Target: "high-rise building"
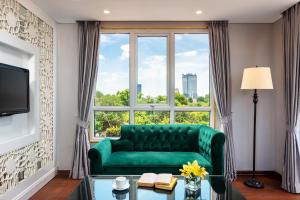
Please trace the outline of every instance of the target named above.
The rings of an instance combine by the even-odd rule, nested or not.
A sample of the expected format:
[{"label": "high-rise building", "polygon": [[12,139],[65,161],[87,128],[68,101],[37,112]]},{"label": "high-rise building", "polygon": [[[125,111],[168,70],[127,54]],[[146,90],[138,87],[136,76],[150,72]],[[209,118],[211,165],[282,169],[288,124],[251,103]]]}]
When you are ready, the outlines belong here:
[{"label": "high-rise building", "polygon": [[142,84],[137,84],[137,94],[140,94],[142,91]]},{"label": "high-rise building", "polygon": [[198,75],[189,73],[187,74],[182,74],[182,85],[183,95],[187,97],[187,98],[191,98],[190,97],[194,99],[197,98],[197,76]]}]

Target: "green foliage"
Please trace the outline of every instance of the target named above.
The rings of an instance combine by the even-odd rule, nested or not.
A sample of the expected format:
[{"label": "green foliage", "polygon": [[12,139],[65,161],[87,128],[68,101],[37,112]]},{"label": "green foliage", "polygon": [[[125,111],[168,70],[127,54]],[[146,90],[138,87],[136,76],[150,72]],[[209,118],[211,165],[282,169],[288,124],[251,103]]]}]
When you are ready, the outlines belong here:
[{"label": "green foliage", "polygon": [[[104,136],[109,136],[109,134],[113,134],[115,136],[119,135],[119,130],[116,135],[116,130],[117,132],[116,128],[121,128],[119,127],[123,124],[128,124],[129,122],[129,112],[125,111],[120,112],[122,111],[110,112],[99,111],[95,112],[95,135],[97,136],[101,136],[106,137]],[[111,128],[110,129],[110,130],[107,129]]]},{"label": "green foliage", "polygon": [[165,96],[160,96],[162,95],[155,97],[148,96],[144,97],[141,93],[138,94],[138,98],[137,100],[139,104],[166,104],[167,102],[167,97]]},{"label": "green foliage", "polygon": [[118,137],[120,133],[120,129],[121,129],[119,125],[119,127],[113,126],[114,127],[110,127],[106,129],[106,137]]},{"label": "green foliage", "polygon": [[123,105],[128,106],[129,104],[129,97],[130,99],[129,93],[129,89],[125,89],[127,90],[119,91],[117,93],[117,97],[119,97],[122,104]]},{"label": "green foliage", "polygon": [[[95,111],[95,136],[104,137],[108,136],[111,137],[117,137],[120,133],[120,129],[121,125],[129,123],[129,111]],[[118,91],[116,94],[110,95],[105,95],[97,90],[95,100],[95,106],[129,106],[129,101],[130,97],[129,90],[127,89],[122,91]],[[135,124],[170,124],[170,111],[135,111]],[[209,125],[209,112],[194,112],[175,112],[175,123],[190,124],[204,124]],[[175,96],[175,106],[180,107],[188,106],[193,107],[198,107],[209,106],[210,100],[209,94],[201,96],[196,99],[188,98],[176,91]],[[138,104],[167,104],[167,96],[160,96],[154,97],[148,96],[144,97],[140,92],[138,95]]]},{"label": "green foliage", "polygon": [[197,103],[199,103],[199,106],[209,106],[210,104],[210,98],[209,94],[204,95],[206,96],[199,96],[197,99]]},{"label": "green foliage", "polygon": [[135,124],[169,124],[169,112],[163,111],[136,111],[135,114]]},{"label": "green foliage", "polygon": [[188,99],[183,95],[178,92],[176,92],[175,95],[175,106],[181,107],[183,106],[187,106],[188,104]]},{"label": "green foliage", "polygon": [[184,124],[200,124],[209,125],[210,118],[209,116],[209,112],[197,112],[193,111],[189,112],[184,111],[186,112],[176,112],[175,115],[175,123]]},{"label": "green foliage", "polygon": [[95,101],[95,105],[98,106],[128,106],[129,104],[129,91],[127,88],[126,90],[120,91],[115,95],[104,95],[100,92],[98,91],[96,92]]}]

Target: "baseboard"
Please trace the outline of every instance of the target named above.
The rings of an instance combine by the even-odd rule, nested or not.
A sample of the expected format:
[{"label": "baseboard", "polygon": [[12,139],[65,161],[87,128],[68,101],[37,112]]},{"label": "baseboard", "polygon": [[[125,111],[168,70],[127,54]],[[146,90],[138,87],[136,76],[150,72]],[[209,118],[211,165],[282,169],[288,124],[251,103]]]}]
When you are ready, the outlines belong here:
[{"label": "baseboard", "polygon": [[56,173],[56,168],[54,168],[51,170],[43,176],[41,177],[35,182],[20,193],[13,199],[16,200],[20,200],[29,198],[35,194],[38,191],[51,180],[51,179],[55,177]]},{"label": "baseboard", "polygon": [[[280,180],[282,180],[282,178],[281,174],[277,173],[279,172],[273,171],[256,171],[255,174],[257,175],[272,176],[277,179]],[[248,175],[252,175],[252,171],[246,170],[239,170],[238,172],[237,170],[237,175],[240,176]]]},{"label": "baseboard", "polygon": [[0,199],[22,200],[28,199],[32,196],[38,191],[52,179],[56,176],[56,167],[52,166],[49,166],[44,169],[42,169],[31,177],[29,177],[23,181],[18,184],[15,188],[10,191],[7,192],[1,196],[0,195]]}]

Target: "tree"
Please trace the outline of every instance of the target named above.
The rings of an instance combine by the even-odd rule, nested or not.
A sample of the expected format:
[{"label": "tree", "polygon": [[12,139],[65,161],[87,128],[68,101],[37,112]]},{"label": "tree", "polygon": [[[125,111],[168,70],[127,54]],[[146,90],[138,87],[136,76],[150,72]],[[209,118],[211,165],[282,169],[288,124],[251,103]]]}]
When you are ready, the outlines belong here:
[{"label": "tree", "polygon": [[199,96],[197,99],[197,105],[201,107],[202,106],[209,106],[210,101],[209,103],[210,98],[209,94],[204,95],[206,96]]},{"label": "tree", "polygon": [[169,112],[161,111],[136,111],[135,114],[135,124],[169,124]]},{"label": "tree", "polygon": [[189,112],[176,112],[175,117],[175,119],[176,123],[185,124],[200,124],[209,125],[209,112],[198,112],[193,111]]},{"label": "tree", "polygon": [[117,96],[119,97],[122,104],[123,105],[124,105],[128,106],[129,104],[129,97],[130,99],[129,93],[129,89],[125,89],[127,90],[119,91],[117,92]]},{"label": "tree", "polygon": [[[129,113],[127,112],[112,112],[98,111],[96,112],[95,113],[95,133],[99,135],[100,136],[112,136],[108,134],[111,134],[115,136],[117,135],[115,133],[111,133],[114,131],[118,131],[117,133],[118,135],[119,133],[120,132],[116,129],[119,128],[120,128],[121,125],[130,123],[129,122]],[[110,129],[108,133],[107,131],[109,128],[113,128],[115,129]]]},{"label": "tree", "polygon": [[167,97],[165,96],[159,95],[156,99],[156,103],[166,103],[167,101]]},{"label": "tree", "polygon": [[100,92],[98,91],[96,92],[95,101],[95,105],[100,106],[121,106],[122,104],[122,100],[116,95],[104,95]]},{"label": "tree", "polygon": [[178,92],[176,92],[175,95],[175,106],[179,106],[180,107],[186,105],[188,105],[188,101],[186,97]]},{"label": "tree", "polygon": [[[121,125],[129,123],[129,111],[96,111],[94,116],[95,120],[95,135],[104,137],[108,136],[113,137],[119,136],[120,130]],[[105,95],[99,91],[96,91],[95,100],[95,105],[100,106],[128,106],[129,104],[130,94],[128,89],[119,91],[115,94],[107,94]],[[170,111],[135,111],[135,124],[170,124]],[[209,125],[209,112],[175,112],[175,122],[185,124],[204,124]],[[192,98],[188,98],[176,91],[175,96],[175,106],[181,107],[184,106],[209,106],[209,94],[197,98],[196,103]],[[138,103],[144,104],[163,103],[167,103],[167,97],[162,95],[155,97],[148,96],[144,97],[142,93],[138,93]]]}]

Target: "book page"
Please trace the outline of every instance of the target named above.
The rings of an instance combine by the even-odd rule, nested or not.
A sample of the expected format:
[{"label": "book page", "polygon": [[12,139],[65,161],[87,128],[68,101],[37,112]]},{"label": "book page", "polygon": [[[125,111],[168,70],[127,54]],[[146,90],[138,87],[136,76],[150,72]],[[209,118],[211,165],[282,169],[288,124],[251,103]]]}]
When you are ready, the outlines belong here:
[{"label": "book page", "polygon": [[152,173],[144,173],[140,178],[138,181],[138,184],[142,186],[142,185],[144,186],[148,186],[146,185],[151,186],[151,185],[153,186],[156,180],[157,176],[156,174]]},{"label": "book page", "polygon": [[165,184],[167,185],[171,183],[172,175],[173,174],[159,174],[156,176],[155,183],[161,184]]},{"label": "book page", "polygon": [[177,178],[173,177],[172,176],[170,184],[161,184],[157,183],[155,184],[155,188],[161,189],[164,190],[169,190],[169,191],[173,190],[177,182]]}]

